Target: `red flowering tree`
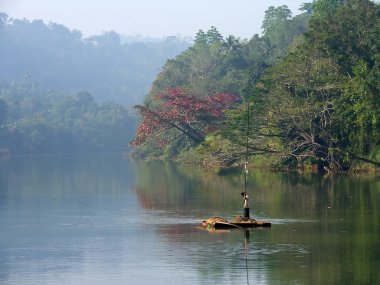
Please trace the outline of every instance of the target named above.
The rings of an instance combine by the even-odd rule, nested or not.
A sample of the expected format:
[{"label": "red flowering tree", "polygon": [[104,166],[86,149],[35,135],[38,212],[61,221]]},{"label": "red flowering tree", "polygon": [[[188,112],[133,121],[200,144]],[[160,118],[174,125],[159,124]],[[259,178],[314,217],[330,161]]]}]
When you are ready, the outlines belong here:
[{"label": "red flowering tree", "polygon": [[130,143],[137,146],[146,143],[155,143],[158,148],[163,147],[172,141],[182,136],[186,136],[191,139],[196,143],[201,143],[204,139],[206,134],[216,130],[220,125],[224,117],[224,111],[232,107],[239,99],[237,96],[227,93],[219,93],[202,99],[194,95],[190,90],[182,88],[169,88],[163,93],[157,96],[154,103],[158,106],[154,108],[146,105],[136,105],[135,107],[139,112],[142,120],[137,130],[135,139]]}]

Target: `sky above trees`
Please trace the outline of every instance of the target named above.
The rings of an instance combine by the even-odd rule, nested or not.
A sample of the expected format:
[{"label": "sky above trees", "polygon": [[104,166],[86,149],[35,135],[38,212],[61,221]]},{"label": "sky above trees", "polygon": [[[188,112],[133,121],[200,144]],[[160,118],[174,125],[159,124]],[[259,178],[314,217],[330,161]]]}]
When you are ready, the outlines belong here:
[{"label": "sky above trees", "polygon": [[152,37],[162,37],[176,35],[189,36],[193,37],[200,29],[207,30],[212,26],[216,27],[224,37],[231,35],[242,38],[250,38],[255,34],[260,34],[265,11],[270,6],[276,6],[287,5],[295,15],[299,13],[298,9],[306,0],[269,0],[263,1],[253,0],[142,0],[50,0],[0,0],[0,11],[7,13],[10,17],[20,19],[25,18],[30,20],[41,19],[47,23],[52,22],[62,24],[72,29],[76,29],[82,32],[85,37],[113,30],[121,34],[132,35],[139,34]]}]

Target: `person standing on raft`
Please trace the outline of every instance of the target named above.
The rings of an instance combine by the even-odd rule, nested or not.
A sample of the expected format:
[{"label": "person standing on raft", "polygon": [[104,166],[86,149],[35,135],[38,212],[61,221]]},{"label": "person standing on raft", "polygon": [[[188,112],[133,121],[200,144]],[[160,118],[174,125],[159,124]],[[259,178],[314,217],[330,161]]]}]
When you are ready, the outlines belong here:
[{"label": "person standing on raft", "polygon": [[244,218],[245,218],[249,219],[250,217],[249,210],[249,206],[248,202],[249,198],[246,192],[242,192],[241,194],[243,197],[243,202],[244,214]]}]

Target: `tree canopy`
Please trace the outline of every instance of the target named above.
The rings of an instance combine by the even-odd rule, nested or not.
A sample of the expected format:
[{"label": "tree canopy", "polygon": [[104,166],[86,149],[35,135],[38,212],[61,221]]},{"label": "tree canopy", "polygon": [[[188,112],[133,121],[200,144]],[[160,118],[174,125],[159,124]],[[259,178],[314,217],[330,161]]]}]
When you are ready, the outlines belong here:
[{"label": "tree canopy", "polygon": [[95,102],[93,96],[87,92],[69,93],[62,93],[44,89],[37,84],[28,80],[24,80],[0,85],[0,152],[5,152],[13,154],[67,153],[94,152],[108,152],[113,151],[122,153],[125,149],[125,143],[132,138],[136,122],[136,118],[130,114],[125,107],[109,102],[99,104]]},{"label": "tree canopy", "polygon": [[[359,163],[364,162],[380,167],[380,97],[379,72],[380,6],[369,0],[320,0],[305,4],[300,9],[304,12],[292,18],[287,6],[269,7],[265,15],[262,36],[256,35],[249,40],[242,40],[229,36],[224,40],[213,26],[208,32],[200,31],[197,35],[194,45],[174,59],[167,62],[153,84],[152,90],[146,98],[144,107],[154,107],[157,113],[165,109],[158,94],[170,89],[187,88],[199,94],[231,93],[238,97],[241,105],[235,104],[233,109],[227,108],[217,128],[205,138],[197,148],[200,154],[210,156],[226,164],[234,163],[244,156],[243,149],[248,139],[249,155],[269,158],[279,166],[297,167],[306,164],[316,165],[321,171],[348,170]],[[189,149],[183,145],[176,143],[178,151]],[[247,121],[248,110],[251,115]]]},{"label": "tree canopy", "polygon": [[214,94],[209,96],[200,96],[187,89],[179,88],[170,88],[165,92],[156,97],[160,102],[159,108],[152,109],[151,107],[139,105],[135,106],[139,111],[143,119],[137,130],[136,137],[132,143],[135,145],[141,145],[147,142],[156,143],[158,147],[162,147],[168,144],[175,139],[184,136],[190,139],[195,143],[202,143],[208,133],[217,130],[224,116],[224,111],[230,108],[239,98],[231,94],[223,93]]}]

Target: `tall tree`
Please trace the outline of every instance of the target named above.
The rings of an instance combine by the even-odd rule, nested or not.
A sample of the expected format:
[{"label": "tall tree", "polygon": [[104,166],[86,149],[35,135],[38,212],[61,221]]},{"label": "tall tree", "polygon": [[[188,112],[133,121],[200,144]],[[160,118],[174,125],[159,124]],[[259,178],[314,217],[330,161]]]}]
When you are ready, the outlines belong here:
[{"label": "tall tree", "polygon": [[288,19],[290,19],[292,14],[290,9],[285,5],[277,7],[271,6],[265,11],[265,13],[264,20],[262,26],[263,33],[265,36],[269,36],[278,31],[284,24]]},{"label": "tall tree", "polygon": [[139,126],[136,133],[136,137],[131,143],[137,146],[148,143],[153,145],[151,151],[154,151],[165,146],[180,137],[185,136],[189,138],[196,144],[203,142],[206,134],[217,129],[220,125],[224,116],[224,111],[233,106],[237,102],[238,97],[230,94],[220,93],[209,96],[202,99],[193,94],[191,90],[180,88],[170,88],[156,98],[160,107],[155,109],[146,105],[139,105],[135,106],[142,117],[142,121]]},{"label": "tall tree", "polygon": [[[315,17],[311,22],[311,28],[304,39],[284,61],[271,70],[266,76],[265,85],[267,89],[262,94],[264,110],[263,116],[265,120],[259,120],[258,133],[263,137],[277,136],[277,146],[288,161],[299,162],[306,160],[319,161],[321,165],[331,169],[348,170],[356,159],[379,165],[377,157],[379,141],[378,131],[380,118],[378,104],[379,85],[377,81],[372,81],[374,74],[378,74],[378,56],[379,14],[378,6],[369,1],[348,0],[346,4],[334,8],[335,14],[326,13],[322,16]],[[269,131],[265,133],[261,130],[266,127]]]}]

